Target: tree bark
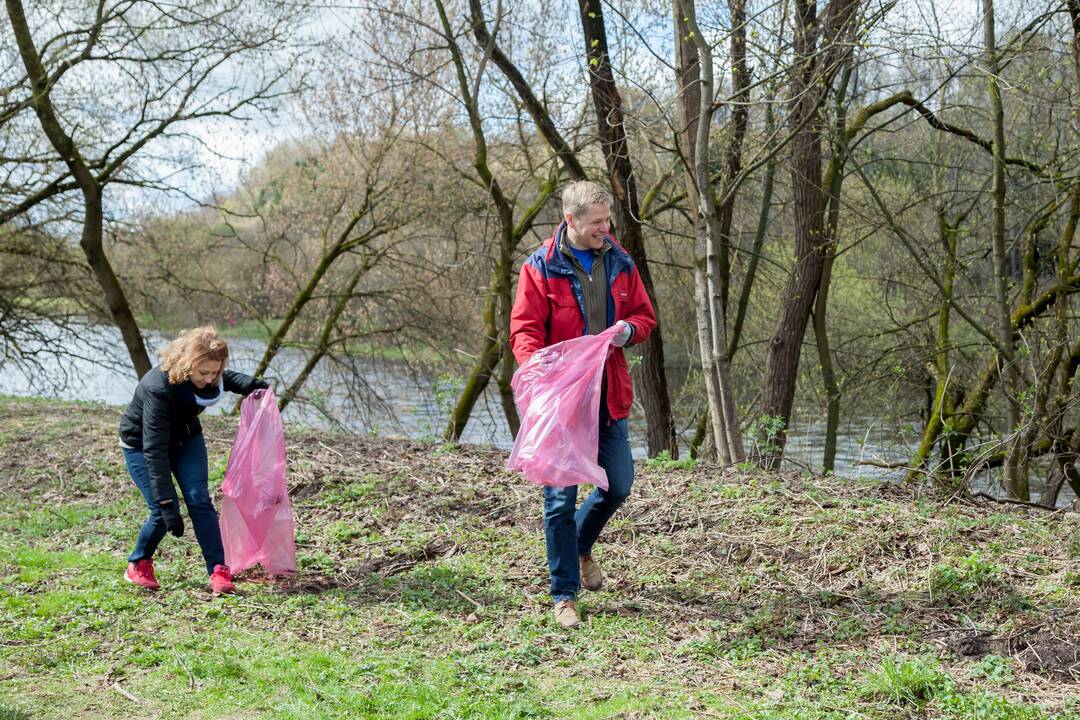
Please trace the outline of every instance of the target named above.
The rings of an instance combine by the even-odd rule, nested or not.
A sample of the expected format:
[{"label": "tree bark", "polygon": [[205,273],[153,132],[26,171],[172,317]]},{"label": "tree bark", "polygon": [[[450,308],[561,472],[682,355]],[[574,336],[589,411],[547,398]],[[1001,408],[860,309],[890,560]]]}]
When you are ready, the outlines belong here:
[{"label": "tree bark", "polygon": [[[761,397],[761,414],[776,420],[780,429],[775,441],[776,451],[761,453],[759,460],[766,467],[778,468],[783,453],[794,399],[802,342],[821,279],[829,242],[824,215],[826,205],[822,174],[821,138],[823,130],[820,108],[839,61],[850,49],[842,46],[839,39],[847,32],[860,0],[831,0],[819,22],[816,0],[795,0],[795,29],[790,124],[796,129],[792,144],[792,193],[795,224],[795,265],[781,298],[778,320],[768,345]],[[819,35],[824,31],[822,46],[818,46]]]},{"label": "tree bark", "polygon": [[[928,457],[942,431],[947,418],[951,418],[955,410],[952,399],[954,395],[949,388],[950,323],[959,239],[959,221],[950,223],[944,207],[939,207],[937,211],[938,233],[944,256],[941,304],[938,312],[933,371],[935,387],[929,413],[920,444],[909,464],[906,480],[913,480],[919,475],[919,469]],[[945,442],[951,445],[949,437],[952,433],[946,433]],[[948,456],[948,462],[952,463],[952,452]]]},{"label": "tree bark", "polygon": [[53,147],[63,159],[83,195],[84,214],[80,245],[102,291],[111,316],[122,337],[137,376],[141,377],[152,368],[141,333],[122,286],[109,260],[103,245],[103,187],[87,165],[73,139],[64,129],[51,102],[49,80],[37,50],[20,0],[5,0],[8,16],[24,66],[31,83],[33,95],[31,103],[44,133]]},{"label": "tree bark", "polygon": [[1019,422],[1020,410],[1016,395],[1020,386],[1009,316],[1008,284],[1009,280],[1005,243],[1005,146],[1004,115],[998,79],[1000,68],[996,47],[994,0],[983,0],[984,40],[993,140],[992,150],[993,166],[991,235],[994,270],[994,290],[998,340],[1000,345],[1004,380],[1002,384],[1007,408],[1005,432],[1006,439],[1012,446],[1005,464],[1005,487],[1010,497],[1026,501],[1030,499],[1026,474],[1022,473],[1020,456],[1023,451],[1017,431]]},{"label": "tree bark", "polygon": [[731,61],[731,82],[732,88],[730,124],[725,151],[725,180],[721,187],[720,195],[724,200],[717,209],[720,241],[719,260],[720,265],[719,290],[723,320],[727,323],[731,278],[733,238],[732,231],[734,212],[737,195],[732,189],[742,168],[742,148],[748,125],[750,75],[746,55],[746,0],[727,0],[731,25],[730,45]]},{"label": "tree bark", "polygon": [[[558,175],[550,175],[542,187],[538,199],[526,210],[519,224],[514,224],[512,204],[492,172],[488,161],[487,144],[478,105],[478,99],[470,85],[465,69],[465,65],[442,1],[435,0],[448,50],[455,68],[460,91],[469,119],[474,142],[474,169],[491,196],[499,221],[498,259],[490,280],[484,311],[484,338],[481,351],[452,412],[444,433],[445,440],[459,441],[475,405],[483,393],[508,345],[511,305],[513,256],[519,243],[556,187]],[[504,360],[503,373],[498,380],[502,404],[511,432],[516,435],[519,420],[509,387],[508,368]],[[492,36],[486,36],[489,44],[481,49],[491,53],[494,48]],[[475,11],[472,24],[475,32],[477,25]]]},{"label": "tree bark", "polygon": [[840,410],[840,390],[833,365],[827,325],[828,300],[838,241],[840,202],[849,139],[848,135],[846,105],[847,89],[852,72],[852,67],[849,61],[845,66],[837,89],[834,107],[834,131],[832,143],[832,157],[825,172],[824,185],[827,193],[826,202],[826,229],[827,241],[823,268],[814,308],[813,319],[815,338],[822,378],[827,400],[826,415],[826,431],[823,455],[823,473],[830,473],[834,471]]},{"label": "tree bark", "polygon": [[[694,219],[697,237],[695,259],[695,293],[698,321],[698,332],[711,424],[720,461],[726,464],[742,462],[745,456],[742,444],[727,352],[727,340],[723,295],[724,266],[720,258],[722,242],[720,212],[713,197],[708,163],[710,129],[713,112],[714,77],[711,50],[696,23],[696,8],[693,0],[681,0],[682,16],[677,18],[676,28],[686,27],[679,37],[680,64],[678,73],[684,82],[682,107],[683,125],[689,127],[694,116],[694,134],[685,133],[685,150],[693,180],[690,196],[697,195]],[[686,37],[691,38],[697,62],[688,64],[691,48],[683,45]],[[696,79],[688,73],[695,67],[699,71]]]},{"label": "tree bark", "polygon": [[[613,212],[618,237],[633,259],[658,318],[660,314],[642,235],[635,176],[631,164],[621,102],[610,63],[601,0],[578,0],[588,61],[590,83],[598,125],[598,132],[606,162],[615,205]],[[654,456],[665,449],[675,458],[678,450],[667,385],[662,334],[662,325],[659,321],[649,339],[639,345],[642,361],[636,370],[640,397],[646,413],[648,454]]]}]

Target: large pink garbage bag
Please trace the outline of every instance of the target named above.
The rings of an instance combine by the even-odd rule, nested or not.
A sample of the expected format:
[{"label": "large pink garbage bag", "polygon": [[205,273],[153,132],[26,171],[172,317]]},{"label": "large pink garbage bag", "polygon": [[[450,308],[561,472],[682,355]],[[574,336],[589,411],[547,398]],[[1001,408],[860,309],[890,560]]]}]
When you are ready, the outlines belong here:
[{"label": "large pink garbage bag", "polygon": [[611,349],[610,340],[619,330],[614,326],[597,335],[589,335],[555,344],[538,350],[513,374],[512,385],[521,423],[508,463],[508,469],[523,472],[528,481],[545,486],[561,487],[589,483],[606,490],[608,486],[606,471],[597,464],[599,427],[599,406],[605,361]]},{"label": "large pink garbage bag", "polygon": [[285,481],[285,448],[283,427],[273,389],[255,391],[241,403],[241,416],[222,484],[223,499],[220,526],[227,564],[235,574],[260,563],[268,574],[292,574],[296,572],[296,559],[293,516]]}]

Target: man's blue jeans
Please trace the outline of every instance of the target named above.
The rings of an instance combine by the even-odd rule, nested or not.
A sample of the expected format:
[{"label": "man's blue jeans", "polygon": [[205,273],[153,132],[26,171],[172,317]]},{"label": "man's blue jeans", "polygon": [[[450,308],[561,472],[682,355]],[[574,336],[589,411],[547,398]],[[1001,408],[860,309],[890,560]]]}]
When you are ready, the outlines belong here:
[{"label": "man's blue jeans", "polygon": [[[195,534],[202,551],[208,574],[212,574],[215,565],[225,565],[225,559],[217,513],[213,507],[208,487],[208,459],[204,437],[200,434],[191,438],[179,449],[170,453],[170,466],[182,493]],[[148,467],[143,452],[135,449],[123,448],[127,470],[146,501],[150,513],[140,530],[135,547],[129,558],[129,562],[152,558],[160,542],[166,534],[167,530],[159,508],[151,496]]]},{"label": "man's blue jeans", "polygon": [[580,584],[579,555],[590,555],[594,544],[606,523],[629,496],[634,478],[634,467],[629,443],[627,419],[610,420],[605,401],[601,400],[598,464],[606,470],[609,487],[607,491],[595,489],[576,511],[577,486],[561,488],[544,487],[544,520],[548,563],[551,580],[551,593],[555,602],[576,597]]}]

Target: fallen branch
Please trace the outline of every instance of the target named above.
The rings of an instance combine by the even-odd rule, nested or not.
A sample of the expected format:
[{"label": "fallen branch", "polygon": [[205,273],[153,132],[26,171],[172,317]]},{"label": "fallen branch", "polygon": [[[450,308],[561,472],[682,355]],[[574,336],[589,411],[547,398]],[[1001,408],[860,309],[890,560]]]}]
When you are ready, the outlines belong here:
[{"label": "fallen branch", "polygon": [[142,705],[143,701],[138,698],[120,686],[118,682],[114,682],[110,687],[117,692],[134,703]]},{"label": "fallen branch", "polygon": [[1059,509],[1058,508],[1038,503],[1009,498],[999,498],[982,491],[970,495],[969,497],[986,499],[1001,504],[1010,504],[1055,512]]},{"label": "fallen branch", "polygon": [[852,463],[855,465],[862,465],[876,467],[886,469],[907,469],[909,466],[906,461],[898,461],[890,462],[870,459],[872,460],[859,460]]}]

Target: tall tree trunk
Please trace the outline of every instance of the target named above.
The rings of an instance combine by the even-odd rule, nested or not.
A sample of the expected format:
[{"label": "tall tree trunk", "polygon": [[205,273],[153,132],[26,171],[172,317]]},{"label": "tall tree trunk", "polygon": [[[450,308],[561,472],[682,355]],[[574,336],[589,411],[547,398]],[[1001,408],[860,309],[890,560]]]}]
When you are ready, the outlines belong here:
[{"label": "tall tree trunk", "polygon": [[37,50],[20,0],[5,0],[8,16],[33,93],[31,103],[44,133],[53,147],[64,160],[82,193],[84,201],[84,214],[80,245],[102,292],[113,321],[120,332],[137,376],[141,377],[152,368],[141,333],[123,289],[104,249],[103,242],[103,187],[87,165],[73,139],[64,129],[51,102],[49,80]]},{"label": "tall tree trunk", "polygon": [[119,329],[137,377],[142,378],[152,367],[141,333],[122,286],[114,271],[103,246],[103,206],[102,189],[94,180],[84,183],[79,180],[84,199],[84,218],[80,245],[102,291],[114,323]]},{"label": "tall tree trunk", "polygon": [[813,318],[816,343],[823,384],[827,399],[826,414],[826,429],[823,453],[823,473],[834,473],[840,410],[841,391],[837,382],[832,360],[826,323],[828,296],[831,283],[832,269],[835,257],[835,244],[829,251],[822,272],[821,285],[818,291]]},{"label": "tall tree trunk", "polygon": [[[1069,353],[1065,361],[1059,367],[1056,396],[1048,418],[1046,432],[1053,440],[1053,452],[1059,479],[1068,482],[1076,496],[1080,498],[1080,474],[1076,464],[1080,457],[1080,427],[1066,428],[1066,419],[1073,404],[1074,380],[1080,355],[1080,342]],[[1058,295],[1056,303],[1056,350],[1067,348],[1069,340],[1069,296],[1065,293],[1072,265],[1071,251],[1080,215],[1080,183],[1073,190],[1068,219],[1059,240],[1056,269],[1058,278]],[[1055,505],[1061,485],[1061,481],[1053,492],[1046,491],[1039,500],[1045,504]],[[1077,33],[1076,37],[1080,39],[1080,7],[1074,8],[1074,3],[1070,0],[1070,8]]]},{"label": "tall tree trunk", "polygon": [[[768,229],[772,205],[774,182],[777,160],[769,145],[765,150],[769,156],[765,167],[754,239],[748,255],[748,261],[740,289],[735,318],[728,340],[728,357],[730,361],[737,352],[745,319]],[[770,83],[765,102],[765,137],[771,139],[775,131],[775,115],[773,109],[773,103],[778,85]],[[690,442],[691,452],[694,457],[698,457],[698,448],[702,447],[709,426],[708,413],[703,413],[696,424],[695,433]],[[692,187],[688,192],[689,197],[694,196]]]},{"label": "tall tree trunk", "polygon": [[1005,489],[1011,497],[1027,501],[1029,497],[1027,477],[1021,471],[1020,455],[1023,451],[1017,433],[1020,411],[1016,396],[1019,389],[1019,374],[1013,347],[1008,290],[1009,272],[1005,244],[1005,143],[1004,114],[998,78],[1000,66],[996,48],[995,13],[993,0],[983,0],[984,40],[992,130],[993,183],[991,188],[992,204],[992,250],[994,266],[994,290],[998,340],[1001,348],[1002,371],[1005,380],[1002,384],[1007,408],[1005,436],[1012,447],[1005,462]]},{"label": "tall tree trunk", "polygon": [[[851,49],[841,43],[860,0],[831,0],[819,22],[816,0],[795,0],[795,28],[790,125],[795,128],[792,144],[792,191],[795,226],[795,259],[793,271],[782,294],[777,324],[768,344],[761,396],[761,412],[780,428],[770,451],[761,453],[759,460],[766,467],[778,467],[783,454],[794,398],[803,339],[823,272],[829,240],[825,225],[826,198],[823,184],[821,139],[823,128],[820,107],[840,59]],[[819,34],[823,34],[821,48],[818,47]]]},{"label": "tall tree trunk", "polygon": [[[633,259],[658,317],[660,313],[642,236],[635,177],[630,160],[628,143],[624,127],[622,106],[610,63],[601,0],[578,0],[588,61],[590,82],[602,148],[607,164],[609,179],[615,201],[614,216],[618,237]],[[675,458],[678,451],[667,385],[662,334],[662,326],[659,322],[647,341],[639,345],[642,361],[636,370],[640,397],[646,413],[648,454],[652,456],[666,450]]]},{"label": "tall tree trunk", "polygon": [[782,294],[776,327],[768,344],[761,400],[762,415],[778,419],[780,430],[775,440],[777,451],[763,454],[761,461],[767,467],[777,468],[782,456],[792,409],[803,336],[816,295],[823,267],[826,237],[823,218],[824,204],[821,171],[821,122],[818,116],[819,95],[813,90],[817,66],[812,59],[816,49],[816,3],[812,0],[796,0],[795,60],[797,64],[793,75],[792,90],[793,103],[790,124],[796,128],[792,144],[792,190],[795,227],[795,266]]},{"label": "tall tree trunk", "polygon": [[[1050,432],[1055,436],[1054,454],[1059,473],[1067,480],[1075,495],[1080,499],[1080,473],[1077,469],[1077,463],[1080,459],[1080,428],[1074,428],[1070,439],[1064,431],[1064,420],[1066,409],[1071,405],[1076,367],[1076,358],[1080,353],[1080,344],[1070,354],[1069,361],[1062,364],[1059,375],[1055,418]],[[1058,343],[1064,345],[1068,339],[1069,309],[1069,298],[1064,292],[1070,269],[1069,259],[1073,241],[1080,216],[1080,185],[1074,188],[1069,218],[1064,232],[1059,242],[1057,270],[1059,295],[1056,306]],[[1077,87],[1080,88],[1080,0],[1066,0],[1073,32],[1072,45],[1074,68],[1077,80]],[[1074,132],[1080,135],[1080,101],[1077,102],[1072,115]],[[1056,504],[1056,494],[1050,500],[1050,504]]]},{"label": "tall tree trunk", "polygon": [[[499,220],[498,259],[490,280],[484,311],[484,337],[482,349],[452,412],[444,433],[446,440],[459,440],[478,400],[486,388],[501,357],[508,352],[512,282],[513,256],[521,239],[528,231],[536,217],[556,187],[558,179],[557,171],[553,171],[542,186],[536,200],[524,213],[518,224],[514,224],[513,207],[491,170],[488,162],[487,145],[475,91],[482,76],[482,68],[474,86],[470,87],[463,59],[442,0],[436,0],[436,6],[457,76],[460,93],[468,114],[474,142],[474,168],[478,177],[488,189]],[[504,358],[503,370],[498,380],[502,405],[512,434],[516,435],[519,422],[509,383],[512,372],[512,357]],[[494,38],[485,31],[477,37],[487,39],[486,53],[494,51]],[[475,33],[478,24],[476,7],[472,19]]]},{"label": "tall tree trunk", "polygon": [[443,435],[446,440],[456,442],[460,439],[469,420],[474,406],[483,393],[499,361],[503,349],[497,320],[498,306],[498,269],[493,273],[485,303],[483,315],[484,323],[484,338],[481,350],[470,372],[452,411]]},{"label": "tall tree trunk", "polygon": [[[701,87],[698,54],[687,24],[688,16],[681,0],[673,0],[673,23],[675,34],[677,88],[679,93],[679,147],[682,157],[688,210],[695,223],[694,254],[694,293],[695,315],[703,377],[706,393],[706,408],[697,421],[695,434],[690,443],[692,456],[702,458],[713,454],[702,452],[705,448],[705,434],[722,423],[720,411],[714,400],[719,394],[711,359],[711,341],[708,316],[708,296],[704,252],[700,248],[700,206],[695,175],[695,149],[700,110]],[[730,455],[726,442],[717,443],[718,435],[714,434],[708,444],[722,462],[727,462]]]},{"label": "tall tree trunk", "polygon": [[509,343],[509,334],[508,329],[503,341],[502,358],[498,380],[498,385],[501,403],[511,435],[515,440],[520,427],[520,417],[517,410],[512,387],[512,379],[515,369],[515,359]]},{"label": "tall tree trunk", "polygon": [[730,39],[732,96],[729,129],[726,139],[725,158],[725,174],[720,193],[723,200],[717,209],[720,241],[719,262],[719,291],[723,320],[727,324],[732,265],[731,255],[734,244],[732,236],[733,217],[737,196],[735,185],[742,167],[742,148],[748,124],[750,75],[746,55],[746,0],[728,0],[731,29]]},{"label": "tall tree trunk", "polygon": [[[946,419],[951,417],[955,411],[949,386],[950,320],[957,259],[959,232],[959,222],[950,223],[944,207],[939,207],[937,211],[938,233],[944,254],[941,303],[938,313],[935,347],[934,372],[935,388],[929,414],[920,444],[909,464],[906,480],[915,480],[919,473],[919,469],[929,456],[942,431]],[[951,433],[946,433],[945,442],[947,447],[951,447]],[[953,463],[953,453],[948,454],[948,462]]]},{"label": "tall tree trunk", "polygon": [[446,439],[456,441],[460,439],[474,407],[486,388],[501,357],[502,365],[497,380],[501,404],[512,436],[516,437],[520,422],[511,385],[515,364],[509,343],[510,316],[513,300],[513,254],[535,219],[557,186],[558,178],[557,171],[550,175],[533,204],[526,209],[517,225],[513,225],[512,209],[485,165],[484,171],[489,179],[489,189],[499,210],[501,227],[498,262],[490,280],[483,317],[485,334],[481,351],[458,398],[444,433]]},{"label": "tall tree trunk", "polygon": [[815,339],[822,379],[827,401],[826,412],[826,428],[822,462],[824,473],[832,473],[835,469],[835,461],[840,413],[840,403],[841,393],[833,364],[827,326],[828,299],[836,250],[838,223],[834,201],[838,204],[842,171],[833,176],[832,181],[825,180],[830,193],[827,227],[829,239],[825,252],[825,257],[813,315],[813,323]]},{"label": "tall tree trunk", "polygon": [[[711,49],[696,23],[696,8],[693,0],[681,0],[682,22],[675,23],[677,28],[685,25],[686,32],[680,33],[680,77],[689,83],[689,93],[683,92],[683,124],[688,127],[695,114],[694,134],[685,136],[686,152],[694,178],[692,190],[697,196],[697,211],[694,216],[697,238],[695,258],[695,294],[698,318],[698,329],[711,423],[719,459],[726,464],[741,462],[744,456],[727,353],[727,339],[721,281],[724,271],[720,257],[722,243],[719,212],[712,191],[708,164],[711,121],[713,113],[714,76]],[[683,46],[683,37],[691,37],[696,55],[697,81],[686,72],[693,67],[687,62],[691,48]]]},{"label": "tall tree trunk", "polygon": [[825,172],[824,185],[827,193],[825,258],[814,308],[813,319],[815,338],[823,384],[827,399],[826,430],[823,457],[823,473],[830,473],[834,471],[840,413],[840,401],[841,393],[833,365],[827,325],[828,300],[838,241],[840,202],[849,141],[847,122],[847,90],[853,70],[850,60],[845,65],[836,93],[834,105],[834,133],[832,143],[832,156]]},{"label": "tall tree trunk", "polygon": [[[777,161],[769,146],[765,150],[769,155],[764,172],[757,224],[753,241],[737,304],[735,321],[729,337],[728,357],[733,358],[738,348],[756,274],[768,229],[770,218]],[[765,136],[771,139],[775,131],[775,117],[773,109],[776,87],[774,82],[770,87],[765,103]]]}]

